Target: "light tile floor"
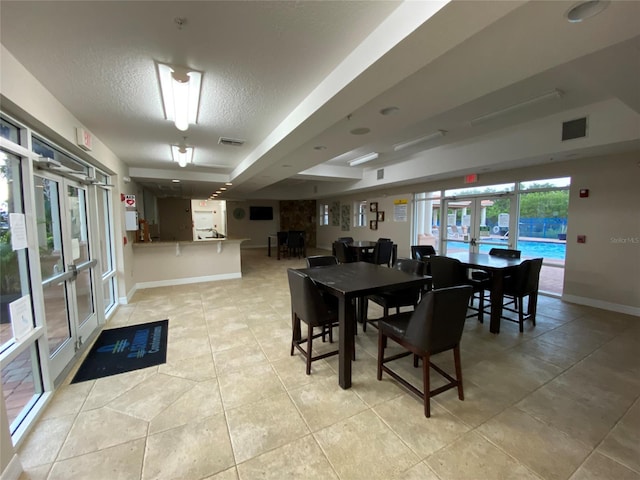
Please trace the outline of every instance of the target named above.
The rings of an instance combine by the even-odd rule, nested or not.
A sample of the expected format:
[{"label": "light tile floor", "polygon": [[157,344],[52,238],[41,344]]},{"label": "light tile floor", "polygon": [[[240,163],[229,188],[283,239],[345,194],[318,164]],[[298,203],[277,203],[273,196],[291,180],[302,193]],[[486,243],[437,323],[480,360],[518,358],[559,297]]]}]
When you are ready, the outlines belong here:
[{"label": "light tile floor", "polygon": [[[243,279],[138,291],[129,305],[121,306],[107,328],[170,318],[167,364],[125,374],[59,388],[43,416],[18,452],[25,471],[20,479],[216,479],[418,479],[422,480],[503,479],[640,479],[640,322],[639,318],[568,304],[544,296],[539,299],[538,325],[519,334],[516,325],[504,321],[500,335],[489,334],[487,325],[468,319],[461,347],[466,400],[459,401],[453,389],[433,399],[431,419],[425,419],[421,403],[386,376],[379,382],[375,378],[376,330],[370,327],[365,335],[359,329],[353,388],[342,391],[337,384],[337,356],[313,364],[311,376],[305,375],[301,355],[290,356],[290,308],[286,267],[303,267],[303,260],[266,258],[262,249],[243,251]],[[407,363],[399,367],[418,380],[417,372]],[[450,367],[452,360],[444,355],[440,364]]]}]

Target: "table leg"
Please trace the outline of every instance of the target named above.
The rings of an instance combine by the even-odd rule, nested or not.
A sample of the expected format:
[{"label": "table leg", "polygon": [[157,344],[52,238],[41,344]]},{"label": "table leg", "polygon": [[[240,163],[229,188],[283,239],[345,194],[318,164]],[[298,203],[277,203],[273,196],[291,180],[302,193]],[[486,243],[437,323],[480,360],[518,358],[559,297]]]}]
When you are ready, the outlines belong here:
[{"label": "table leg", "polygon": [[501,269],[493,272],[492,287],[490,294],[491,307],[490,320],[490,332],[495,333],[499,333],[502,313],[503,309],[504,277],[504,273]]},{"label": "table leg", "polygon": [[271,257],[271,238],[269,235],[268,240],[268,256]]},{"label": "table leg", "polygon": [[340,336],[339,341],[339,386],[344,389],[348,389],[351,387],[353,346],[354,331],[353,310],[351,307],[351,300],[341,296],[339,299],[339,332]]}]

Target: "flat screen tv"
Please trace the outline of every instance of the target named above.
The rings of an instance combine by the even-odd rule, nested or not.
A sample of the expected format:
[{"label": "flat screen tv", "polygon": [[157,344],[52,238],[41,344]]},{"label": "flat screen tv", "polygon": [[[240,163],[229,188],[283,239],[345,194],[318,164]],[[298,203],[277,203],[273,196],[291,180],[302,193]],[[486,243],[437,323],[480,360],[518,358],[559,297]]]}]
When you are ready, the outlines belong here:
[{"label": "flat screen tv", "polygon": [[249,216],[250,220],[273,220],[273,208],[264,206],[250,206],[249,211]]}]

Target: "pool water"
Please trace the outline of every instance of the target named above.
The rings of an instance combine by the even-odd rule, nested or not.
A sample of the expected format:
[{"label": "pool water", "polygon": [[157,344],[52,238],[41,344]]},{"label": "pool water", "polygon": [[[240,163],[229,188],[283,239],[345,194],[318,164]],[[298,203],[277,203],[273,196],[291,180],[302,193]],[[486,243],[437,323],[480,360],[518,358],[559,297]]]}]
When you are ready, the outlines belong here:
[{"label": "pool water", "polygon": [[[527,258],[533,258],[542,257],[546,259],[565,260],[566,248],[566,243],[546,242],[542,241],[520,240],[517,247],[522,253],[522,257]],[[450,240],[448,248],[461,246],[464,250],[468,249],[467,245],[461,242],[451,242]],[[491,248],[498,247],[495,245],[480,245],[480,253],[488,253]],[[506,239],[505,242],[504,248],[507,248]]]}]

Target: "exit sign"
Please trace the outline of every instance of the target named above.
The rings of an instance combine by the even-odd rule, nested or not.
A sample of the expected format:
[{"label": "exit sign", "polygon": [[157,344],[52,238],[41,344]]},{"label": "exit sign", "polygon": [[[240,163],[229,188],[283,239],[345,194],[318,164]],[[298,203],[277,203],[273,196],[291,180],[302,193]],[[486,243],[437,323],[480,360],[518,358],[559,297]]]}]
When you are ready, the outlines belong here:
[{"label": "exit sign", "polygon": [[91,133],[86,130],[82,128],[77,128],[76,131],[77,139],[76,137],[77,145],[83,149],[87,151],[92,151],[92,137]]},{"label": "exit sign", "polygon": [[469,174],[464,177],[464,182],[465,184],[476,183],[478,180],[478,178],[477,174]]}]

